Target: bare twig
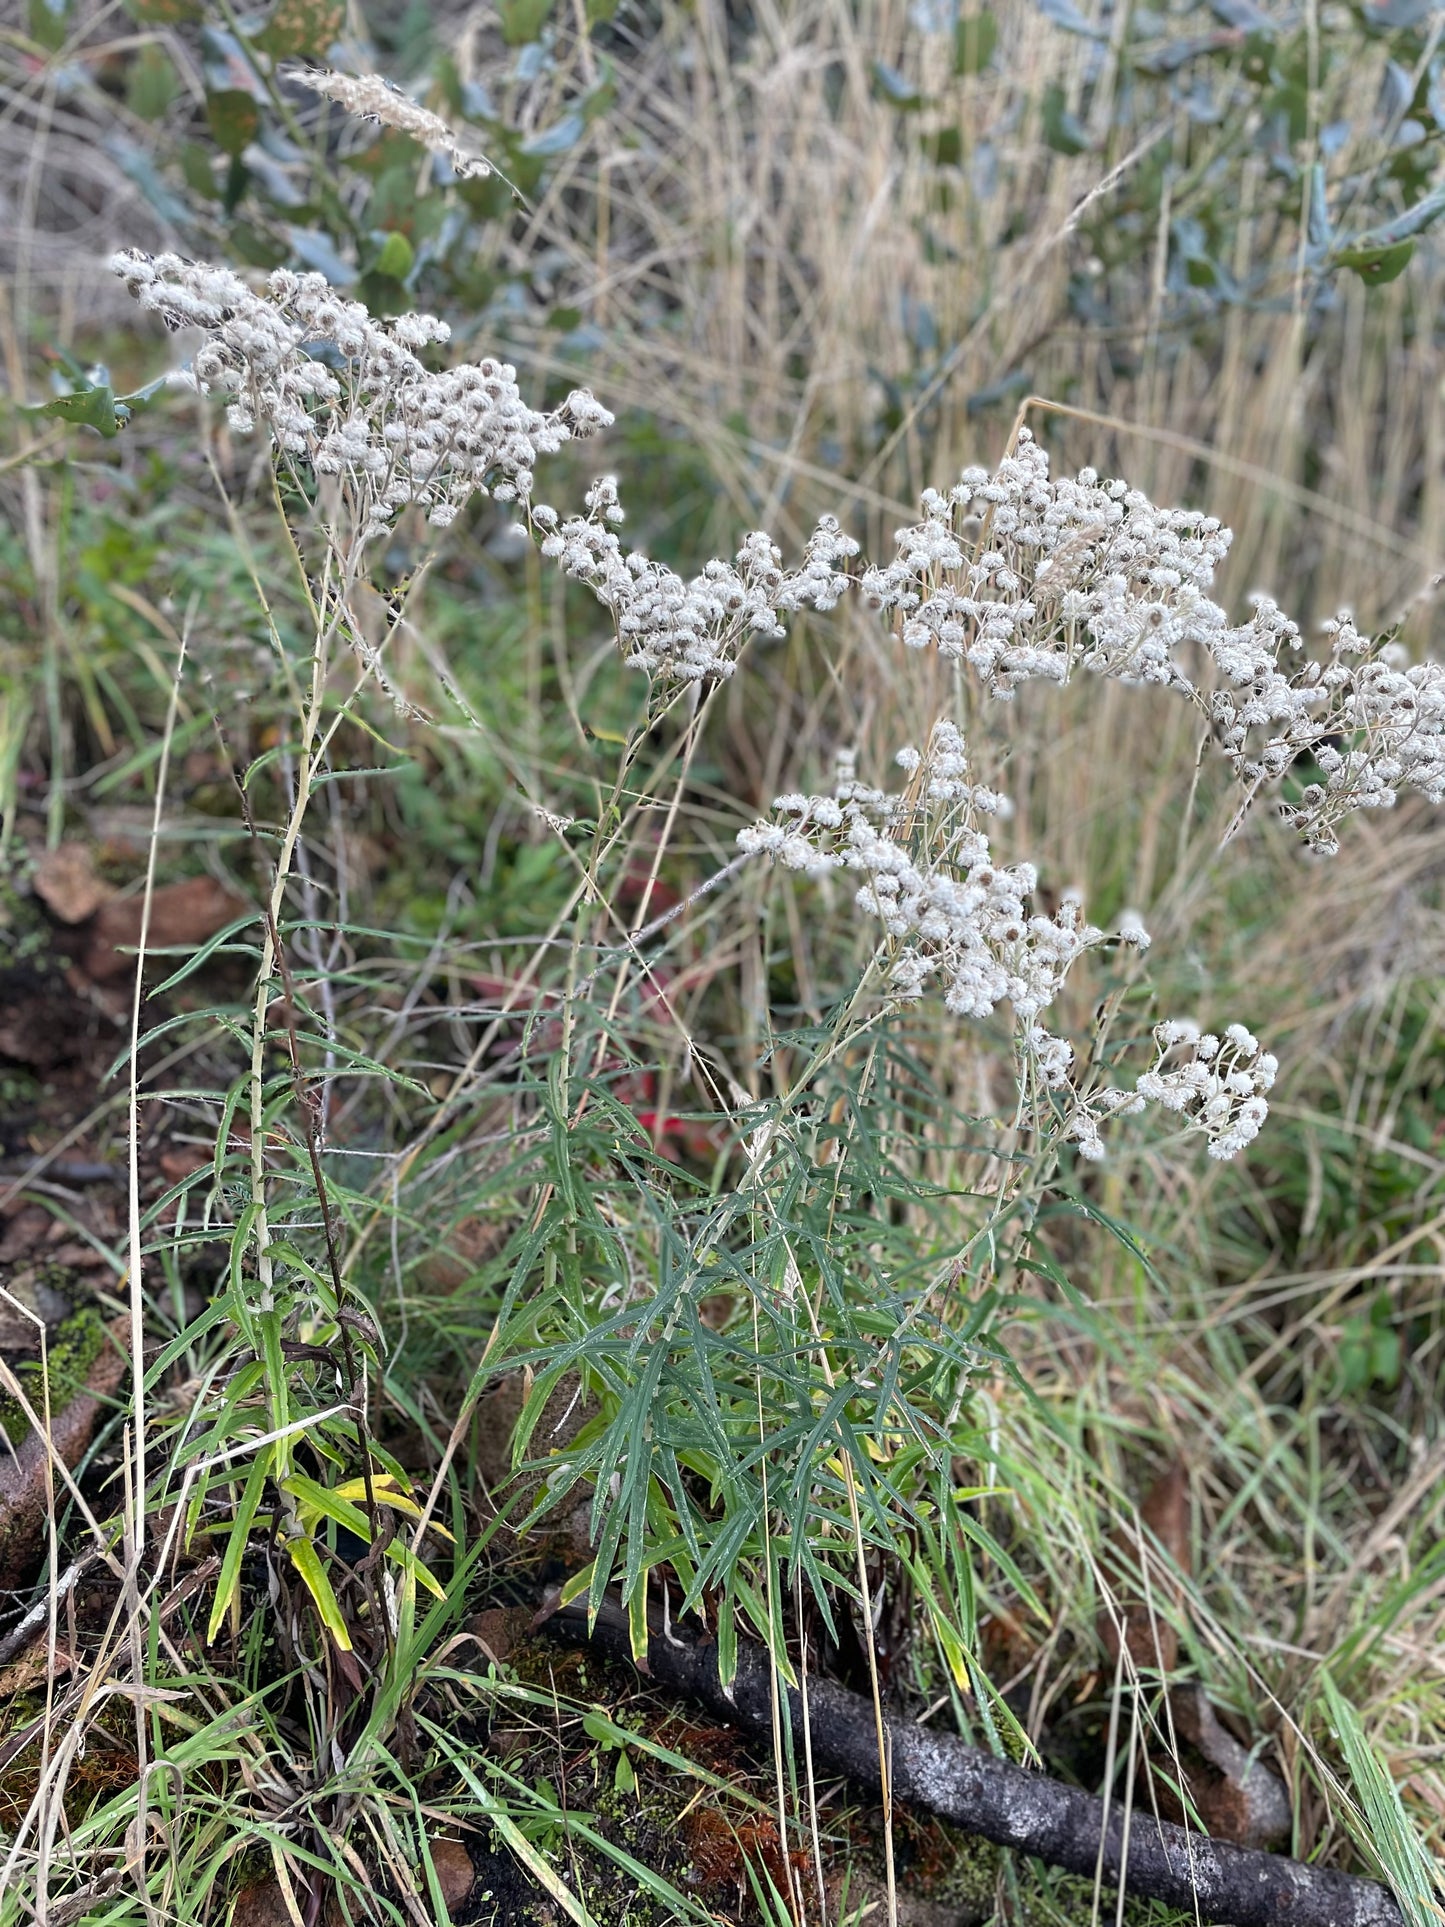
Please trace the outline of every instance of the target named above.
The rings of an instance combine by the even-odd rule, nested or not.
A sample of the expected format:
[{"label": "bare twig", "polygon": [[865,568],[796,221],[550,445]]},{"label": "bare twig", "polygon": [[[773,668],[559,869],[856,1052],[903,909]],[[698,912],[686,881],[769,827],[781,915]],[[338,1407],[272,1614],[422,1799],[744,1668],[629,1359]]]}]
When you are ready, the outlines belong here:
[{"label": "bare twig", "polygon": [[[1209,1838],[1150,1816],[1133,1813],[1125,1844],[1123,1815],[1095,1796],[918,1724],[891,1716],[886,1719],[893,1797],[911,1801],[964,1830],[1067,1871],[1193,1911],[1200,1922],[1229,1922],[1234,1927],[1402,1927],[1402,1911],[1388,1890],[1376,1882]],[[719,1678],[716,1644],[674,1632],[670,1640],[655,1632],[648,1643],[648,1672],[657,1683],[689,1694],[730,1720],[764,1733],[770,1726],[772,1689],[767,1654],[753,1644],[739,1643],[737,1676],[726,1691]],[[808,1684],[808,1723],[813,1756],[876,1792],[879,1788],[878,1740],[872,1703],[824,1678],[814,1677]],[[628,1623],[623,1608],[607,1600],[590,1635],[590,1642],[616,1658],[630,1658]],[[586,1601],[547,1615],[546,1629],[569,1643],[589,1644]],[[795,1732],[804,1731],[802,1694],[786,1692]]]}]

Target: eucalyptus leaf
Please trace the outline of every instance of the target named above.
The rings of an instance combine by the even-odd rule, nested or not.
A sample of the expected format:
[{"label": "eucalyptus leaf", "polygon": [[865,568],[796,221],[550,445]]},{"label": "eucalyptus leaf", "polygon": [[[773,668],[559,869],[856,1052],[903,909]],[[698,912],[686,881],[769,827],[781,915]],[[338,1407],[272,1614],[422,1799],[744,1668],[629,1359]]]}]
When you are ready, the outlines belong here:
[{"label": "eucalyptus leaf", "polygon": [[1210,11],[1227,26],[1243,33],[1259,35],[1272,39],[1277,36],[1278,28],[1273,18],[1252,0],[1210,0]]},{"label": "eucalyptus leaf", "polygon": [[1333,241],[1333,229],[1328,207],[1326,172],[1322,163],[1317,163],[1312,172],[1308,219],[1308,240],[1312,248],[1328,251]]},{"label": "eucalyptus leaf", "polygon": [[208,93],[206,97],[207,120],[217,145],[223,153],[233,158],[239,157],[258,134],[260,127],[260,109],[250,93],[238,88],[228,88]]},{"label": "eucalyptus leaf", "polygon": [[254,44],[263,51],[275,57],[325,53],[340,36],[345,22],[345,0],[279,0],[262,31],[255,36]]},{"label": "eucalyptus leaf", "polygon": [[908,112],[917,110],[922,104],[922,94],[897,68],[880,61],[874,61],[872,68],[874,90],[879,96],[901,111]]},{"label": "eucalyptus leaf", "polygon": [[553,8],[554,0],[498,0],[498,9],[504,41],[510,46],[522,46],[536,41]]},{"label": "eucalyptus leaf", "polygon": [[553,125],[527,141],[520,150],[522,154],[535,158],[553,157],[570,151],[586,132],[586,121],[581,113],[569,113]]},{"label": "eucalyptus leaf", "polygon": [[1377,285],[1395,280],[1407,267],[1415,251],[1415,242],[1410,238],[1376,250],[1356,247],[1338,250],[1331,258],[1331,266],[1352,270],[1365,282]]},{"label": "eucalyptus leaf", "polygon": [[1425,25],[1438,10],[1440,0],[1371,0],[1371,4],[1360,9],[1361,23],[1376,33],[1415,28]]},{"label": "eucalyptus leaf", "polygon": [[1108,37],[1106,31],[1082,13],[1072,0],[1038,0],[1038,10],[1042,16],[1053,24],[1072,34],[1096,40],[1104,40]]},{"label": "eucalyptus leaf", "polygon": [[70,390],[43,403],[28,406],[22,412],[91,428],[107,439],[111,439],[168,384],[169,377],[161,377],[139,390],[122,397],[115,396],[107,370],[97,367],[82,375],[72,375]]},{"label": "eucalyptus leaf", "polygon": [[1393,280],[1404,270],[1413,252],[1413,239],[1445,215],[1445,185],[1426,195],[1395,219],[1350,237],[1327,257],[1325,264],[1328,268],[1348,268],[1360,274],[1364,279],[1377,283]]},{"label": "eucalyptus leaf", "polygon": [[996,15],[988,8],[959,16],[954,31],[954,71],[959,76],[977,74],[987,67],[993,56],[998,43],[998,25]]},{"label": "eucalyptus leaf", "polygon": [[1042,130],[1046,145],[1056,152],[1069,156],[1078,155],[1088,150],[1090,143],[1087,131],[1078,119],[1067,107],[1065,91],[1059,83],[1051,83],[1045,90],[1042,107]]},{"label": "eucalyptus leaf", "polygon": [[115,135],[104,143],[104,149],[123,173],[138,189],[148,204],[163,221],[184,233],[191,227],[194,211],[160,176],[148,152],[122,135]]}]

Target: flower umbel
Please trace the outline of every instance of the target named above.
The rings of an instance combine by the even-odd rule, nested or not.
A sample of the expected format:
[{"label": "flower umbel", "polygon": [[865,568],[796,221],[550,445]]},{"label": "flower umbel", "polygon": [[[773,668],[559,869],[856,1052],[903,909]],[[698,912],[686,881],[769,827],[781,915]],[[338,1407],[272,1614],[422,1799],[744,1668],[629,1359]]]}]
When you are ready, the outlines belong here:
[{"label": "flower umbel", "polygon": [[586,495],[587,514],[563,519],[550,507],[536,506],[531,519],[541,533],[541,550],[575,580],[586,583],[614,616],[619,644],[627,663],[655,675],[691,682],[731,677],[741,645],[752,633],[776,639],[786,634],[779,615],[808,605],[830,609],[847,586],[846,564],[857,552],[859,544],[844,535],[834,517],[820,520],[799,571],[783,571],[781,553],[764,532],[747,535],[732,563],[714,559],[690,582],[636,550],[625,549],[613,526],[624,520],[614,477],[603,476]]},{"label": "flower umbel", "polygon": [[1248,793],[1284,775],[1300,758],[1313,758],[1325,776],[1283,813],[1313,847],[1333,853],[1341,820],[1358,808],[1390,806],[1406,787],[1445,802],[1445,667],[1433,661],[1410,667],[1388,637],[1369,642],[1346,616],[1327,626],[1333,649],[1328,663],[1303,658],[1300,630],[1268,597],[1255,597],[1251,619],[1236,625],[1206,593],[1230,546],[1230,531],[1213,518],[1154,506],[1142,492],[1085,468],[1076,478],[1051,478],[1046,453],[1021,429],[1016,449],[993,471],[969,468],[948,495],[930,489],[922,499],[923,521],[900,532],[894,562],[864,571],[859,587],[870,604],[894,617],[903,644],[966,661],[992,694],[1005,699],[1030,678],[1066,683],[1077,670],[1175,689],[1199,708]]},{"label": "flower umbel", "polygon": [[845,771],[832,797],[781,796],[773,806],[783,822],[761,822],[739,833],[739,844],[813,876],[843,869],[863,877],[853,901],[899,946],[890,964],[889,983],[895,997],[915,999],[936,980],[949,1011],[982,1020],[1007,1000],[1024,1044],[1056,1062],[1047,1033],[1037,1031],[1037,1019],[1052,1004],[1071,965],[1085,951],[1106,940],[1106,933],[1085,921],[1079,901],[1066,897],[1054,917],[1032,909],[1038,875],[1031,864],[997,864],[978,819],[999,813],[1003,799],[970,780],[962,734],[951,721],[936,724],[926,750],[904,749],[897,758],[912,780],[904,792],[895,796],[862,787]]},{"label": "flower umbel", "polygon": [[[379,535],[411,503],[445,527],[475,492],[520,502],[544,553],[610,610],[624,660],[662,681],[700,683],[729,677],[749,636],[782,637],[786,614],[832,609],[851,586],[896,619],[903,643],[967,663],[994,695],[1007,699],[1024,680],[1068,681],[1076,670],[1172,688],[1200,709],[1248,796],[1309,758],[1323,775],[1282,812],[1313,848],[1333,852],[1340,822],[1356,809],[1391,806],[1405,788],[1445,802],[1445,665],[1410,665],[1389,638],[1366,640],[1346,615],[1329,626],[1331,660],[1303,659],[1300,631],[1268,598],[1256,597],[1250,620],[1235,626],[1207,593],[1231,536],[1213,517],[1158,508],[1121,480],[1102,481],[1093,470],[1057,480],[1026,429],[996,471],[968,468],[950,493],[925,492],[922,521],[900,532],[894,562],[852,574],[858,544],[831,515],[818,521],[800,567],[789,571],[767,532],[747,534],[732,561],[713,559],[690,581],[621,541],[617,482],[605,475],[590,487],[582,516],[531,503],[537,459],[609,426],[612,415],[583,389],[546,414],[523,402],[512,366],[492,358],[433,372],[418,352],[448,339],[446,324],[422,314],[381,322],[315,275],[278,270],[259,294],[231,271],[127,250],[112,261],[138,299],[173,328],[198,327],[208,336],[189,373],[198,389],[225,395],[234,431],[266,430],[281,458],[303,458],[351,492],[364,537]],[[375,80],[309,76],[328,96],[439,141],[446,125]],[[915,977],[943,964],[921,949],[899,968]],[[966,970],[948,994],[967,1002]],[[813,866],[836,857],[814,845]]]},{"label": "flower umbel", "polygon": [[1195,1023],[1175,1020],[1155,1026],[1156,1064],[1137,1081],[1136,1095],[1182,1117],[1187,1129],[1205,1133],[1211,1157],[1230,1159],[1256,1138],[1268,1111],[1265,1095],[1272,1087],[1279,1067],[1276,1060],[1243,1025],[1231,1024],[1221,1036],[1201,1032]]}]

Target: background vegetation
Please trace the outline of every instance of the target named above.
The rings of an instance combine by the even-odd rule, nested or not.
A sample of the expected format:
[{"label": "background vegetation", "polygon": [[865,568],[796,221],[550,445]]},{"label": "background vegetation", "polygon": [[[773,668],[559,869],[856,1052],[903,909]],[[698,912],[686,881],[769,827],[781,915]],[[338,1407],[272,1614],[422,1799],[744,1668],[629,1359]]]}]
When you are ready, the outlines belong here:
[{"label": "background vegetation", "polygon": [[[596,1671],[552,1662],[496,1618],[582,1570],[680,1603],[916,1710],[1096,1784],[1179,1773],[1168,1686],[1194,1682],[1290,1791],[1290,1852],[1389,1876],[1431,1918],[1426,1867],[1445,1847],[1442,823],[1422,807],[1357,818],[1332,862],[1313,861],[1264,809],[1223,842],[1233,803],[1168,695],[1093,681],[969,717],[1016,808],[1005,841],[1107,924],[1134,910],[1155,936],[1147,973],[1109,960],[1064,999],[1075,1037],[1107,1006],[1120,1043],[1167,1014],[1249,1022],[1282,1060],[1270,1125],[1238,1166],[1140,1128],[1094,1170],[997,1131],[1014,1100],[1008,1036],[924,1010],[858,1034],[840,1028],[864,962],[841,896],[756,868],[698,897],[779,790],[826,790],[840,748],[876,781],[937,711],[947,680],[860,616],[804,619],[729,682],[668,707],[618,661],[607,617],[479,500],[437,546],[403,518],[356,606],[387,645],[384,691],[337,671],[307,710],[315,611],[288,532],[308,520],[257,446],[157,379],[184,357],[103,268],[116,245],[251,268],[314,267],[378,313],[438,312],[459,356],[505,355],[537,407],[585,382],[618,417],[606,439],[553,460],[545,498],[573,505],[602,468],[621,476],[630,539],[687,574],[762,526],[794,557],[824,511],[882,558],[921,490],[1002,455],[1021,410],[1060,473],[1087,463],[1236,529],[1221,600],[1265,588],[1309,630],[1338,608],[1438,653],[1445,519],[1443,16],[1429,5],[874,3],[422,6],[33,0],[2,29],[5,412],[0,837],[8,998],[56,1048],[0,1040],[8,1216],[13,1304],[8,1435],[42,1402],[37,1320],[142,1318],[148,1352],[72,1484],[53,1483],[39,1558],[10,1564],[7,1629],[42,1604],[51,1682],[13,1656],[0,1728],[1,1919],[248,1919],[441,1918],[449,1842],[469,1839],[476,1879],[458,1918],[520,1908],[519,1867],[575,1919],[700,1917],[730,1881],[740,1918],[816,1905],[811,1856],[859,1869],[829,1907],[857,1913],[876,1830],[786,1757],[745,1766]],[[496,164],[484,180],[318,101],[289,70],[321,60],[390,76]],[[210,910],[148,967],[137,1051],[116,904],[208,879]],[[989,1860],[974,1885],[1005,1916],[1076,1918],[1101,1898]],[[138,1230],[35,1154],[127,1165]],[[895,1842],[903,1886],[960,1878],[951,1848]],[[253,1322],[257,1188],[274,1225],[276,1300]],[[260,918],[287,823],[302,829],[274,931]],[[723,1821],[724,1852],[667,1805],[679,1783]],[[62,898],[56,853],[87,850],[95,901]],[[1119,1639],[1152,1546],[1147,1643]]]}]

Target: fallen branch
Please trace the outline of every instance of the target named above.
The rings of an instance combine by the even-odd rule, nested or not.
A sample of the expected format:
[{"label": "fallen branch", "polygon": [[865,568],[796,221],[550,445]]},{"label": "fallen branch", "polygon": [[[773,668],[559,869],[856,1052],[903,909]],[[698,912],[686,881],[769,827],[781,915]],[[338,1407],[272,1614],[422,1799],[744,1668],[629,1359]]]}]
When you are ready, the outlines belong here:
[{"label": "fallen branch", "polygon": [[[1070,1872],[1192,1911],[1202,1922],[1228,1922],[1233,1927],[1403,1927],[1402,1911],[1388,1889],[1372,1881],[1193,1833],[1135,1808],[1126,1827],[1119,1803],[1112,1804],[943,1734],[898,1718],[886,1720],[893,1795],[925,1808],[963,1830]],[[729,1694],[720,1686],[716,1643],[653,1628],[648,1639],[647,1672],[656,1682],[692,1696],[729,1721],[763,1732],[771,1728],[772,1690],[768,1655],[753,1643],[740,1643],[737,1676]],[[872,1703],[821,1677],[807,1683],[813,1757],[877,1793],[881,1783]],[[616,1658],[631,1658],[626,1616],[608,1600],[589,1636],[584,1604],[557,1609],[541,1617],[544,1629],[570,1644],[589,1644]],[[795,1732],[802,1734],[802,1698],[793,1690],[786,1693]]]},{"label": "fallen branch", "polygon": [[0,1441],[0,1589],[17,1590],[24,1586],[44,1541],[57,1471],[62,1478],[77,1466],[89,1446],[102,1414],[129,1366],[129,1319],[124,1315],[105,1326],[107,1338],[89,1368],[87,1378],[65,1405],[51,1412],[48,1432],[42,1427],[41,1414],[25,1401],[23,1392],[8,1365],[0,1373],[0,1387],[19,1402],[31,1427],[16,1447]]}]

